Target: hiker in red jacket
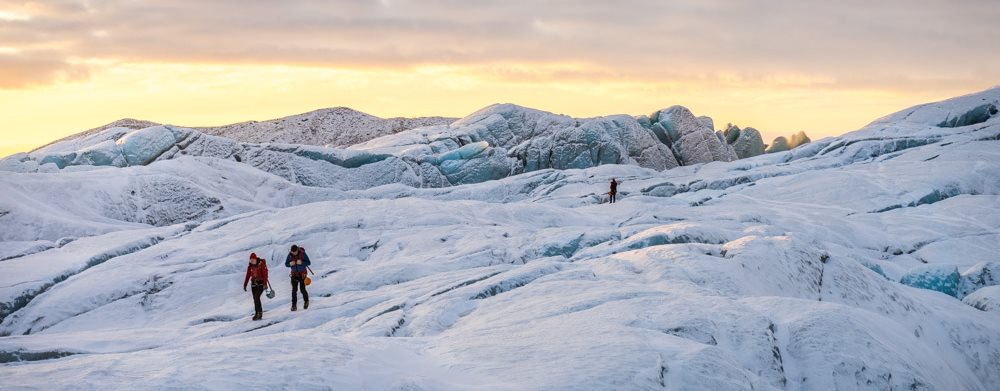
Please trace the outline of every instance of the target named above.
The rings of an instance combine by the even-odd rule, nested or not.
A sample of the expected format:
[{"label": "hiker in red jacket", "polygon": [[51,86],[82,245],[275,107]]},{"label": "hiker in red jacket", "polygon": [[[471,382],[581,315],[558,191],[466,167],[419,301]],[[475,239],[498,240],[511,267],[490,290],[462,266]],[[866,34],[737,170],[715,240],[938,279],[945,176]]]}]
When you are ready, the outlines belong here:
[{"label": "hiker in red jacket", "polygon": [[252,320],[258,320],[262,319],[262,309],[261,296],[268,282],[268,270],[266,264],[266,260],[262,258],[258,258],[255,253],[251,253],[249,263],[247,267],[243,288],[245,292],[247,288],[247,283],[252,281],[251,288],[254,301],[255,310],[255,314]]}]

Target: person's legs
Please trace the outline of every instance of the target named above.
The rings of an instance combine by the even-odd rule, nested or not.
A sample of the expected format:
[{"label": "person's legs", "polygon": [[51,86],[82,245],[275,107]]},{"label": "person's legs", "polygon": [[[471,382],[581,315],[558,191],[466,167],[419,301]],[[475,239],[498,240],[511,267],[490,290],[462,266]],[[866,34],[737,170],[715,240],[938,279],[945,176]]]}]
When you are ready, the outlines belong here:
[{"label": "person's legs", "polygon": [[305,282],[303,277],[301,280],[300,278],[300,286],[303,299],[303,309],[308,309],[309,302],[308,291],[307,293]]},{"label": "person's legs", "polygon": [[292,306],[290,310],[295,311],[297,307],[297,288],[298,278],[295,274],[291,278],[291,282]]},{"label": "person's legs", "polygon": [[261,319],[262,315],[262,309],[261,296],[264,290],[264,285],[252,285],[252,292],[254,300],[255,312],[255,319]]}]

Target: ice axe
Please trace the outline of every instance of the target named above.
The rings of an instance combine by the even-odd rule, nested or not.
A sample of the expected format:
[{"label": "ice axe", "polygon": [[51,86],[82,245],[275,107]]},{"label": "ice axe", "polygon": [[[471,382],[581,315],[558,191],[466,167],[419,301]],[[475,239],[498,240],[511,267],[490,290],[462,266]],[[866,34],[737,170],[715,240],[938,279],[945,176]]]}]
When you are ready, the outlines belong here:
[{"label": "ice axe", "polygon": [[[268,290],[266,293],[266,297],[267,295],[268,299],[273,299],[275,296],[275,292],[271,286],[268,278],[267,284]],[[276,255],[275,249],[272,249],[272,259],[275,259],[275,253]]]},{"label": "ice axe", "polygon": [[268,290],[266,294],[266,296],[269,298],[267,299],[272,299],[275,297],[275,293],[268,280],[267,282]]}]

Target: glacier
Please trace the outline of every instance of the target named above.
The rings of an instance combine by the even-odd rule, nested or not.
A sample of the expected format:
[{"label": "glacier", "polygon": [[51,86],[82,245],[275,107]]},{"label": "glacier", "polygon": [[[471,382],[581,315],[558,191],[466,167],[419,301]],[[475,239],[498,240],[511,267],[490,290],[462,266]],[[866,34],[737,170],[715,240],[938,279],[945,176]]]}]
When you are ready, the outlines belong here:
[{"label": "glacier", "polygon": [[738,158],[742,159],[763,154],[766,146],[763,142],[762,137],[757,129],[750,127],[741,130],[740,128],[731,124],[723,131],[722,135],[728,144],[732,146]]},{"label": "glacier", "polygon": [[901,278],[900,283],[919,288],[937,291],[955,297],[959,297],[959,288],[962,279],[956,267],[945,265],[933,265],[913,269]]},{"label": "glacier", "polygon": [[[349,139],[367,140],[344,147],[278,143],[253,144],[205,133],[197,129],[158,125],[135,129],[124,127],[97,128],[78,137],[60,141],[31,152],[0,159],[0,169],[21,172],[48,172],[73,166],[126,166],[141,165],[188,155],[232,159],[307,186],[357,188],[372,181],[334,182],[324,173],[331,170],[356,169],[375,164],[357,172],[345,171],[345,176],[370,177],[370,171],[395,170],[400,173],[391,179],[415,187],[439,187],[483,182],[543,169],[580,169],[605,164],[631,164],[663,171],[686,164],[736,160],[735,150],[716,139],[712,130],[683,107],[676,106],[663,110],[656,122],[644,127],[643,122],[627,115],[577,119],[509,104],[500,104],[487,107],[448,125],[423,126],[374,138],[358,136]],[[467,154],[471,147],[484,153]],[[297,140],[299,133],[292,132],[290,138]]]},{"label": "glacier", "polygon": [[[416,127],[342,147],[236,140],[176,126],[111,127],[0,160],[0,323],[0,374],[5,389],[104,389],[141,384],[146,389],[219,389],[248,388],[431,390],[595,390],[618,389],[791,390],[834,389],[995,390],[1000,384],[1000,314],[997,310],[1000,219],[1000,121],[994,115],[972,125],[938,126],[983,105],[1000,103],[1000,87],[887,115],[856,131],[807,143],[790,150],[738,159],[738,151],[705,120],[676,105],[649,116],[614,116],[578,119],[511,105],[495,105],[449,124]],[[290,312],[289,284],[280,261],[291,243],[305,247],[313,261],[310,309]],[[267,258],[277,296],[264,302],[264,320],[251,322],[252,303],[240,285],[250,251]],[[605,194],[611,177],[619,179],[619,202],[609,205]]]}]

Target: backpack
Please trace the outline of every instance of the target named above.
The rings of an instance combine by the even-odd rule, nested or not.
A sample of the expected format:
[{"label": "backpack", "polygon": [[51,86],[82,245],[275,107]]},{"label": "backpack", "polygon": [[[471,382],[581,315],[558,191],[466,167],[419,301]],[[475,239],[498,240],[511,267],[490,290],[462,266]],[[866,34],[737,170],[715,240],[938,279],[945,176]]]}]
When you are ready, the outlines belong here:
[{"label": "backpack", "polygon": [[250,265],[250,272],[251,280],[256,283],[262,283],[267,281],[267,271],[266,260],[260,258],[257,265]]}]

